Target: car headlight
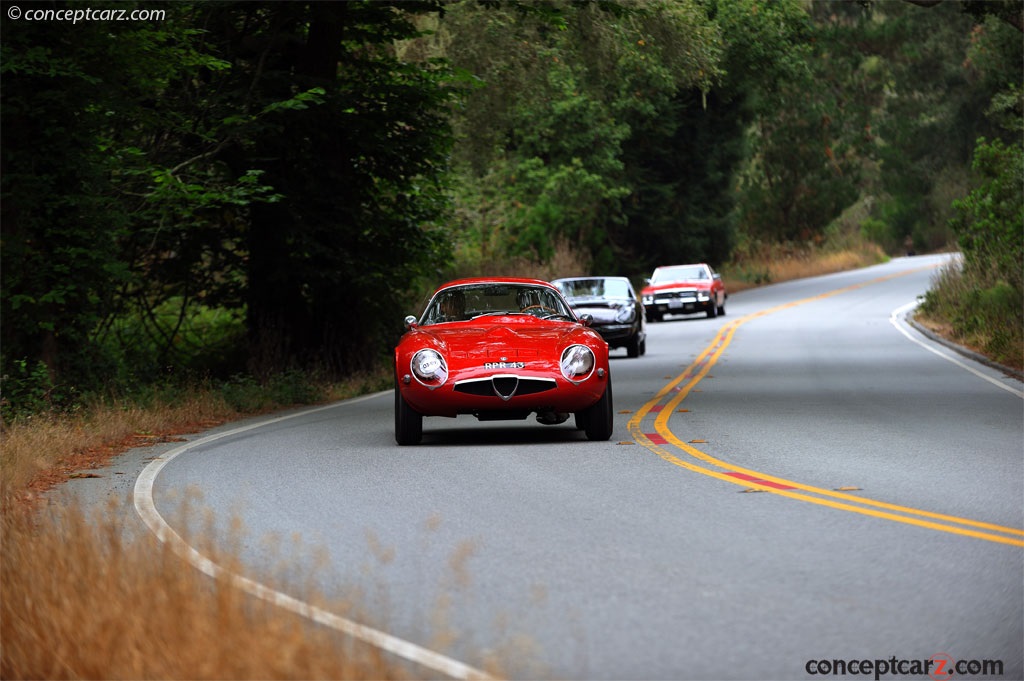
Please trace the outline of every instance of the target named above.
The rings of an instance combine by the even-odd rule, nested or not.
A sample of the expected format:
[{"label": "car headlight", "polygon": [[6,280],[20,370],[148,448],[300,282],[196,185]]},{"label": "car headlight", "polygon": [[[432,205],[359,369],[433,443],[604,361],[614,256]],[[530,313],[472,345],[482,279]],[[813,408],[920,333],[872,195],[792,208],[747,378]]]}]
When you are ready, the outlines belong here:
[{"label": "car headlight", "polygon": [[652,295],[644,295],[642,299],[645,305],[649,305],[653,304],[654,300],[654,296]]},{"label": "car headlight", "polygon": [[434,350],[426,349],[417,352],[413,355],[410,367],[414,376],[422,383],[430,387],[436,387],[444,383],[448,376],[447,364],[442,356]]},{"label": "car headlight", "polygon": [[702,302],[710,300],[710,294],[706,291],[700,291],[697,295],[697,299]]},{"label": "car headlight", "polygon": [[619,308],[615,318],[617,323],[629,323],[635,320],[635,310],[633,304]]},{"label": "car headlight", "polygon": [[581,345],[572,345],[565,349],[561,355],[560,366],[561,371],[564,377],[571,381],[578,381],[584,379],[592,373],[595,365],[595,359],[594,354],[588,347]]}]

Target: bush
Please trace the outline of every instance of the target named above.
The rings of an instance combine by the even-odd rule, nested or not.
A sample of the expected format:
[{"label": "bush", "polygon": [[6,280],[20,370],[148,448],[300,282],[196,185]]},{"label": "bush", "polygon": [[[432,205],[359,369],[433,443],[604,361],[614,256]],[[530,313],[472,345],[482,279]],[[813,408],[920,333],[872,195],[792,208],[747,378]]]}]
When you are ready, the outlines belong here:
[{"label": "bush", "polygon": [[966,197],[954,203],[955,215],[950,224],[957,236],[963,255],[963,268],[959,275],[946,274],[926,299],[924,311],[951,322],[955,336],[980,349],[998,361],[1020,370],[1024,353],[1024,242],[1024,198],[1020,190],[1024,177],[1024,148],[1019,144],[1008,145],[998,140],[990,142],[980,138],[976,150],[973,168],[980,180],[978,186]]},{"label": "bush", "polygon": [[45,363],[41,361],[33,363],[26,359],[12,361],[9,371],[0,378],[0,421],[7,422],[39,413],[59,409],[66,409],[74,406],[77,393],[72,387],[52,383],[49,371]]},{"label": "bush", "polygon": [[254,413],[273,408],[316,403],[325,400],[328,396],[324,387],[326,383],[319,381],[314,377],[298,370],[293,370],[271,376],[262,382],[250,375],[239,374],[224,382],[218,391],[229,406],[241,413]]},{"label": "bush", "polygon": [[990,286],[983,284],[971,270],[963,269],[958,264],[947,267],[940,273],[920,308],[920,314],[934,321],[946,322],[951,326],[953,339],[963,345],[976,349],[1000,363],[1019,370],[1024,369],[1024,311],[1020,291],[1005,281],[999,281]]}]

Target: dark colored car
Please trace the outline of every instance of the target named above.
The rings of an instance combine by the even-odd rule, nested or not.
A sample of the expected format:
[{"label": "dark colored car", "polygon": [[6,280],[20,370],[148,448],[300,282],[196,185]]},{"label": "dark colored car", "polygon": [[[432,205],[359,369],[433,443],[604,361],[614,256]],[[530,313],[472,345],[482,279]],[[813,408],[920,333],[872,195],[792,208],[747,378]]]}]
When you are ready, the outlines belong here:
[{"label": "dark colored car", "polygon": [[701,263],[659,267],[655,269],[642,292],[642,298],[648,321],[661,321],[666,314],[690,314],[704,312],[710,319],[725,313],[725,306],[727,295],[721,276],[708,265]]},{"label": "dark colored car", "polygon": [[601,335],[611,348],[625,347],[629,357],[638,357],[646,353],[646,322],[643,305],[628,278],[613,276],[596,276],[592,277],[560,278],[551,282],[564,294],[577,316],[590,315],[591,327]]},{"label": "dark colored car", "polygon": [[558,425],[575,416],[575,426],[591,440],[608,440],[613,432],[612,390],[607,343],[574,314],[564,297],[552,284],[532,279],[494,277],[456,280],[437,289],[420,317],[406,317],[407,330],[395,349],[395,438],[400,445],[415,445],[422,439],[423,417],[470,414],[482,421],[525,419],[533,412],[541,425]]}]

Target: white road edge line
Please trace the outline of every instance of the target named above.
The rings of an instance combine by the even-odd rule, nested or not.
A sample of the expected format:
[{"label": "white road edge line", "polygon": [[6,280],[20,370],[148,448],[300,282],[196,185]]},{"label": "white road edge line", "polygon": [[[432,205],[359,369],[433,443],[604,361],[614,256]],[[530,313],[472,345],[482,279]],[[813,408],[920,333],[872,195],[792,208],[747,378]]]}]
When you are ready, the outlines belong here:
[{"label": "white road edge line", "polygon": [[916,300],[892,311],[890,321],[896,329],[913,342],[944,359],[995,385],[1023,399],[1024,393],[990,376],[985,374],[938,349],[932,345],[914,336],[901,321],[902,316],[919,305],[920,301]]},{"label": "white road edge line", "polygon": [[199,439],[176,448],[154,460],[142,471],[136,481],[133,502],[136,511],[143,521],[160,541],[167,544],[195,568],[215,579],[222,579],[247,593],[359,640],[454,679],[493,679],[489,674],[458,661],[381,631],[358,623],[305,602],[221,567],[191,546],[177,534],[157,511],[153,497],[154,483],[161,470],[173,459],[197,446],[304,415],[335,408],[374,398],[392,391],[385,391],[338,403],[309,409],[287,415],[269,419]]}]

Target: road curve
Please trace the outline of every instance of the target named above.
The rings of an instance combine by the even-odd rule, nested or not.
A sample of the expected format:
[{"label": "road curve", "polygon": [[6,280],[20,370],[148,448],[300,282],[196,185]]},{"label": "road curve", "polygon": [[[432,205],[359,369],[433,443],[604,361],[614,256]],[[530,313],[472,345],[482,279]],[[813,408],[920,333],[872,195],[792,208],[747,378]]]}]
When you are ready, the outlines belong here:
[{"label": "road curve", "polygon": [[[770,286],[731,296],[725,318],[678,317],[650,326],[647,356],[613,358],[617,429],[610,442],[592,443],[570,425],[545,427],[532,422],[481,424],[470,418],[426,419],[422,446],[402,449],[394,444],[390,392],[219,430],[162,454],[135,481],[133,502],[148,526],[169,541],[196,535],[202,525],[227,542],[236,517],[247,530],[239,543],[246,575],[239,585],[301,612],[309,607],[288,593],[288,576],[316,569],[317,586],[331,595],[358,589],[374,617],[356,622],[326,611],[303,611],[328,626],[345,627],[426,668],[429,676],[469,677],[498,659],[502,673],[513,678],[650,679],[813,679],[837,662],[877,660],[896,671],[961,662],[962,677],[986,662],[1002,664],[1003,678],[1022,678],[1024,629],[1024,421],[1020,382],[934,344],[907,327],[905,316],[945,258],[900,258],[878,267]],[[199,550],[182,546],[196,566],[220,574]],[[183,519],[178,508],[188,495],[205,514]]]}]

